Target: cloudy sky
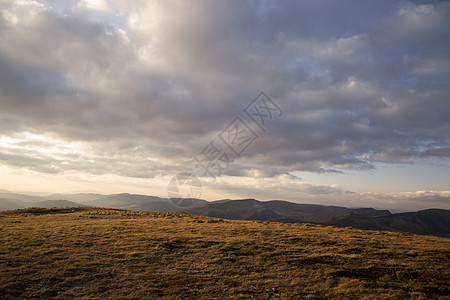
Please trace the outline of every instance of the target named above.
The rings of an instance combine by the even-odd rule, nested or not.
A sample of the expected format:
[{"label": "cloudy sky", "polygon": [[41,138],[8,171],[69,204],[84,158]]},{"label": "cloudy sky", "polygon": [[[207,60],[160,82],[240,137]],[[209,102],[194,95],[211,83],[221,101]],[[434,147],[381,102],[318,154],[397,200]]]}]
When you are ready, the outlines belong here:
[{"label": "cloudy sky", "polygon": [[412,210],[431,207],[450,208],[450,3],[445,1],[217,1],[41,0],[0,0],[0,188],[13,191],[64,192],[137,193],[167,197],[168,182],[178,173],[195,174],[202,184],[202,199],[234,198],[282,199],[300,202],[353,206],[368,206]]}]

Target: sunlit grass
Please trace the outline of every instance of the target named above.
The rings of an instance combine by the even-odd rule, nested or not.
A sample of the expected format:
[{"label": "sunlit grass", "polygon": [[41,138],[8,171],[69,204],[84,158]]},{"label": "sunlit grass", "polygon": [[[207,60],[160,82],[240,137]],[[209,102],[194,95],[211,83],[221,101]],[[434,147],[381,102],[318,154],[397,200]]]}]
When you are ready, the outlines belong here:
[{"label": "sunlit grass", "polygon": [[0,212],[0,298],[50,297],[103,298],[144,298],[155,297],[178,298],[192,297],[199,298],[371,298],[375,299],[410,298],[449,298],[448,285],[450,281],[450,240],[436,237],[427,237],[401,233],[366,231],[307,224],[289,224],[253,221],[235,221],[189,215],[86,208],[45,209],[45,208]]}]

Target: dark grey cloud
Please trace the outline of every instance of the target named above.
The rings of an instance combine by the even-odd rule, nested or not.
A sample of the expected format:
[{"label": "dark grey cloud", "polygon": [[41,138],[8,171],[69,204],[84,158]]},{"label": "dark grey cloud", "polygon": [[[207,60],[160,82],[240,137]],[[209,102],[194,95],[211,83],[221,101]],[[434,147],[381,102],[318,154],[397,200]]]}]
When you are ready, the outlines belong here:
[{"label": "dark grey cloud", "polygon": [[162,1],[118,1],[89,6],[89,1],[75,1],[64,4],[54,1],[4,1],[0,3],[0,135],[12,136],[27,132],[57,137],[60,143],[78,142],[86,146],[84,155],[71,158],[64,156],[56,161],[52,155],[42,157],[31,151],[14,155],[1,148],[3,163],[38,170],[60,172],[77,169],[92,173],[114,173],[134,177],[151,177],[158,171],[169,172],[189,167],[189,162],[237,116],[243,116],[243,108],[262,90],[266,91],[285,113],[270,124],[266,132],[258,131],[259,139],[238,159],[234,156],[228,174],[237,176],[270,177],[298,170],[321,172],[340,172],[350,169],[372,169],[377,162],[398,163],[417,158],[448,158],[450,123],[450,56],[450,3],[435,1],[286,1],[270,3],[265,1]]}]

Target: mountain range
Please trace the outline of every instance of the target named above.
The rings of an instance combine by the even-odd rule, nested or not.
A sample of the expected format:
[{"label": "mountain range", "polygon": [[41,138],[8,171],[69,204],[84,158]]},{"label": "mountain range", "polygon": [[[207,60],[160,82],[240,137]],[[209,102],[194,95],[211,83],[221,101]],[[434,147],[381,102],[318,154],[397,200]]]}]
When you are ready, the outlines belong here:
[{"label": "mountain range", "polygon": [[399,213],[393,214],[386,210],[378,210],[371,208],[349,208],[334,206],[326,206],[311,204],[300,204],[277,200],[271,201],[260,201],[253,199],[245,199],[241,200],[233,200],[216,203],[211,203],[181,210],[182,213],[238,220],[253,220],[320,224],[332,226],[345,227],[349,226],[360,229],[402,232],[407,232],[424,235],[446,235],[450,234],[450,210],[438,209],[430,209],[413,212]]},{"label": "mountain range", "polygon": [[278,200],[266,201],[260,201],[253,199],[231,200],[227,199],[209,202],[201,199],[195,199],[195,205],[187,208],[181,208],[168,198],[124,193],[108,195],[94,194],[57,194],[45,196],[35,196],[11,193],[6,191],[0,191],[0,210],[10,210],[31,207],[62,207],[87,206],[124,209],[142,211],[173,212],[237,220],[252,220],[297,223],[311,223],[341,227],[351,227],[359,229],[384,231],[405,232],[423,235],[431,235],[450,236],[450,210],[440,209],[430,209],[414,212],[396,213],[392,214],[390,211],[371,208],[350,208],[335,206],[328,206],[313,204],[301,204]]},{"label": "mountain range", "polygon": [[[142,211],[169,212],[176,212],[180,210],[180,206],[174,205],[184,199],[171,199],[154,196],[141,195],[125,193],[119,194],[104,195],[91,193],[69,194],[55,194],[43,196],[33,196],[22,194],[0,191],[0,211],[18,209],[32,207],[37,207],[86,206],[112,208],[133,210]],[[193,199],[196,205],[201,205],[209,202],[201,199]]]}]

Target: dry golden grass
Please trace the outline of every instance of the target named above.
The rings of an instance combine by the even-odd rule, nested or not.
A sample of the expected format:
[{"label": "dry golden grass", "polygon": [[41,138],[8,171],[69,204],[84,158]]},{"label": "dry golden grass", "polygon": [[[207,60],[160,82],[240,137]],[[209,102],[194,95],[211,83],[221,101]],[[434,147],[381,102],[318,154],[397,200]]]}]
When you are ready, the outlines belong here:
[{"label": "dry golden grass", "polygon": [[224,299],[250,298],[265,299],[317,298],[416,299],[449,298],[450,240],[436,237],[426,237],[400,233],[366,231],[305,224],[290,224],[248,221],[234,221],[179,214],[143,212],[90,208],[74,208],[54,209],[37,208],[4,212],[0,213],[0,298],[82,298],[86,299],[125,298],[189,298]]}]

